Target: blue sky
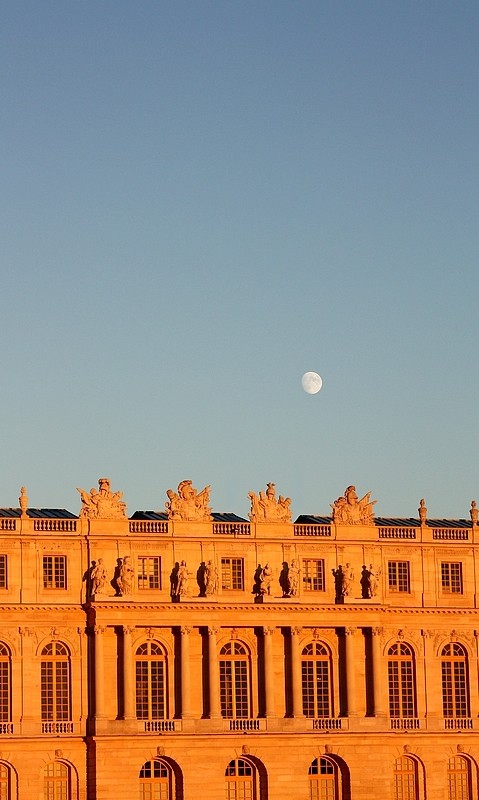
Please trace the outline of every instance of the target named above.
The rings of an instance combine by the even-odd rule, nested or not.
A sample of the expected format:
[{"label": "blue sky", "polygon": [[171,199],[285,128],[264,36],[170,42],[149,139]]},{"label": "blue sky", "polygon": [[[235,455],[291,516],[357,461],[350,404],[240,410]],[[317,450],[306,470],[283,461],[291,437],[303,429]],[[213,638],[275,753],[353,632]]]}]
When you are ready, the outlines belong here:
[{"label": "blue sky", "polygon": [[[476,2],[244,0],[82,0],[6,0],[0,9],[1,129],[0,251],[1,255],[1,506],[16,505],[20,486],[26,483],[32,506],[80,508],[76,485],[88,489],[104,474],[124,493],[129,510],[163,508],[166,489],[189,477],[199,489],[210,483],[213,510],[248,514],[247,494],[274,480],[280,493],[291,496],[293,513],[328,514],[329,504],[353,482],[360,495],[371,489],[377,515],[416,516],[419,498],[424,497],[431,517],[467,517],[471,499],[479,499],[477,318],[478,274],[479,6]],[[318,370],[324,381],[321,393],[310,397],[301,390],[301,374]]]}]

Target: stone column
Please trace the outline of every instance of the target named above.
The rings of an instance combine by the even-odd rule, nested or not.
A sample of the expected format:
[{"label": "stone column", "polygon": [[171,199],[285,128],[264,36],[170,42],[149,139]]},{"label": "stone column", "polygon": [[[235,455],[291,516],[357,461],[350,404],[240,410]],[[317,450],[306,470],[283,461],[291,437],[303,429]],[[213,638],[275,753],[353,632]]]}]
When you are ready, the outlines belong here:
[{"label": "stone column", "polygon": [[104,661],[103,638],[106,628],[95,624],[94,629],[94,656],[95,708],[95,719],[102,719],[106,718],[104,699]]},{"label": "stone column", "polygon": [[221,717],[221,709],[219,687],[219,667],[217,649],[217,635],[218,629],[215,627],[208,627],[208,660],[209,682],[209,717],[212,719],[217,719]]},{"label": "stone column", "polygon": [[190,661],[189,638],[192,628],[188,626],[184,626],[180,627],[181,643],[181,715],[183,719],[192,717],[191,704],[191,691],[190,668]]},{"label": "stone column", "polygon": [[302,631],[302,627],[291,627],[291,667],[293,711],[293,717],[303,717],[302,700],[302,684],[301,663],[299,647],[299,639]]},{"label": "stone column", "polygon": [[349,627],[345,629],[345,650],[346,672],[346,683],[347,711],[348,717],[357,715],[355,678],[355,665],[354,642],[354,636],[356,629]]},{"label": "stone column", "polygon": [[136,715],[136,691],[134,675],[132,648],[132,636],[133,628],[129,626],[123,626],[123,703],[124,719],[135,719]]},{"label": "stone column", "polygon": [[273,656],[273,637],[275,630],[273,627],[263,627],[264,653],[264,668],[265,690],[265,713],[266,717],[275,717],[274,698],[274,679]]},{"label": "stone column", "polygon": [[380,637],[382,633],[382,628],[374,627],[372,630],[372,667],[374,715],[377,717],[381,717],[386,716],[382,700],[383,696],[381,678],[381,642]]}]

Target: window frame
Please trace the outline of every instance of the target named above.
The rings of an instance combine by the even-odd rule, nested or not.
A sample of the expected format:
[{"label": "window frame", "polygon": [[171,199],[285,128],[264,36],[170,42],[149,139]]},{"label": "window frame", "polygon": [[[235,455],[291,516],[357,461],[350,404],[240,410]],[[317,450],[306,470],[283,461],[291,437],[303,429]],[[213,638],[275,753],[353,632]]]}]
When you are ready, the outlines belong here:
[{"label": "window frame", "polygon": [[[63,642],[53,641],[46,644],[40,653],[40,684],[41,706],[41,721],[45,723],[63,723],[72,722],[72,693],[71,654],[69,649]],[[51,647],[51,653],[45,652]]]},{"label": "window frame", "polygon": [[[152,721],[168,719],[168,673],[166,651],[158,641],[150,640],[137,646],[135,653],[135,707],[136,719],[144,721]],[[139,650],[146,648],[146,652],[140,653]],[[154,648],[158,649],[152,653]],[[146,704],[143,698],[146,697]]]},{"label": "window frame", "polygon": [[162,590],[161,556],[141,555],[137,555],[137,586],[139,591]]},{"label": "window frame", "polygon": [[67,590],[68,586],[67,577],[67,556],[62,554],[43,554],[42,559],[42,577],[43,589],[48,591],[53,590]]},{"label": "window frame", "polygon": [[219,656],[219,679],[221,716],[225,719],[248,719],[252,717],[252,702],[251,689],[252,685],[251,674],[251,660],[249,650],[243,643],[236,640],[231,640],[222,646]]},{"label": "window frame", "polygon": [[[301,652],[301,676],[302,698],[302,708],[304,716],[309,719],[326,719],[334,717],[333,704],[331,652],[322,642],[314,642],[306,643]],[[309,713],[312,709],[314,713]]]},{"label": "window frame", "polygon": [[221,587],[222,591],[244,591],[245,582],[244,581],[244,557],[235,557],[225,556],[220,559],[221,569]]},{"label": "window frame", "polygon": [[[325,574],[325,562],[324,558],[320,559],[314,558],[302,558],[302,587],[303,591],[308,593],[315,592],[324,592],[326,589]],[[316,570],[310,569],[315,566]]]},{"label": "window frame", "polygon": [[417,690],[416,677],[415,654],[413,649],[409,644],[402,642],[396,642],[389,647],[387,655],[388,683],[388,695],[389,715],[391,719],[412,719],[417,718]]},{"label": "window frame", "polygon": [[464,593],[463,576],[463,566],[462,562],[450,561],[441,561],[440,565],[441,575],[441,590],[443,594],[450,595],[461,595]]},{"label": "window frame", "polygon": [[0,589],[8,590],[8,558],[7,554],[0,554]]},{"label": "window frame", "polygon": [[388,589],[390,593],[411,594],[411,578],[410,561],[406,560],[388,560]]},{"label": "window frame", "polygon": [[[468,655],[463,645],[457,642],[450,642],[441,649],[441,686],[443,715],[444,719],[467,719],[471,717],[470,687]],[[445,652],[449,649],[449,653]]]}]

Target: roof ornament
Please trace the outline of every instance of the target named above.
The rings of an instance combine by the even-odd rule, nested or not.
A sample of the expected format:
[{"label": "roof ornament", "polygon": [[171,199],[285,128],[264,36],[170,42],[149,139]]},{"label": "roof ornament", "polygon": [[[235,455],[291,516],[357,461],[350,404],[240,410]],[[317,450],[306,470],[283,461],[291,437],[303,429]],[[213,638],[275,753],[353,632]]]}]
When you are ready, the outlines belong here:
[{"label": "roof ornament", "polygon": [[79,515],[80,518],[97,519],[111,519],[126,518],[126,505],[123,499],[123,491],[112,492],[110,486],[110,479],[106,478],[101,478],[98,480],[99,490],[92,488],[89,493],[79,487],[77,490],[80,494],[82,502],[82,507]]},{"label": "roof ornament", "polygon": [[425,505],[425,500],[421,498],[418,510],[419,518],[421,525],[425,525],[426,524],[427,516],[427,508]]},{"label": "roof ornament", "polygon": [[286,523],[291,522],[291,508],[290,510],[291,498],[280,495],[276,500],[275,489],[275,484],[271,482],[267,484],[266,492],[260,491],[258,495],[251,491],[247,494],[251,501],[251,509],[249,515],[250,522],[260,523],[265,522],[281,522]]},{"label": "roof ornament", "polygon": [[200,493],[193,486],[191,480],[182,480],[178,486],[177,493],[169,488],[166,493],[169,498],[165,505],[169,520],[190,521],[207,522],[212,520],[211,509],[209,506],[209,500],[210,486],[206,486]]},{"label": "roof ornament", "polygon": [[374,516],[372,508],[377,501],[370,501],[371,492],[366,493],[361,499],[359,499],[354,485],[350,485],[346,489],[343,496],[338,498],[331,506],[333,512],[332,519],[335,524],[340,524],[349,525],[353,524],[370,525],[374,524]]},{"label": "roof ornament", "polygon": [[29,503],[29,499],[27,495],[27,490],[25,486],[22,486],[20,490],[19,504],[21,511],[21,518],[25,519],[28,517],[27,512],[28,505]]}]

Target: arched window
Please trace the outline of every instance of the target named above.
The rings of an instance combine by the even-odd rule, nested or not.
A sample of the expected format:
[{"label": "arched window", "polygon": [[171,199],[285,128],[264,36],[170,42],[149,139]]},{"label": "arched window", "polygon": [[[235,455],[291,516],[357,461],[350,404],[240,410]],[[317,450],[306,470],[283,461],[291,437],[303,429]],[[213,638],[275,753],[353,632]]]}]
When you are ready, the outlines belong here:
[{"label": "arched window", "polygon": [[256,768],[253,763],[248,760],[239,758],[231,761],[228,765],[225,772],[226,790],[226,800],[259,800],[258,774]]},{"label": "arched window", "polygon": [[136,672],[136,715],[138,719],[149,720],[167,719],[167,684],[166,659],[165,652],[157,642],[148,642],[139,646],[136,652],[135,662]]},{"label": "arched window", "polygon": [[306,717],[319,718],[327,718],[332,716],[331,677],[331,661],[329,652],[323,644],[315,642],[305,646],[302,652],[302,686],[303,712]]},{"label": "arched window", "polygon": [[68,648],[62,642],[51,642],[42,650],[41,657],[41,711],[42,721],[67,721],[71,719],[71,689],[70,656]]},{"label": "arched window", "polygon": [[250,701],[250,679],[249,658],[245,646],[235,641],[228,643],[221,648],[219,665],[220,673],[220,690],[221,710],[223,718],[247,718],[251,716]]},{"label": "arched window", "polygon": [[416,689],[414,656],[412,648],[407,644],[398,642],[390,647],[388,653],[388,675],[389,697],[389,712],[391,718],[412,718],[417,716],[416,703]]},{"label": "arched window", "polygon": [[46,765],[44,771],[44,796],[45,800],[71,800],[71,787],[70,770],[64,763],[55,761]]},{"label": "arched window", "polygon": [[441,654],[443,707],[443,714],[445,718],[462,718],[470,716],[469,690],[468,680],[467,655],[463,646],[457,643],[449,643],[443,649]]},{"label": "arched window", "polygon": [[[2,728],[1,723],[7,723],[11,721],[11,655],[9,650],[5,644],[0,642],[0,731],[5,732]],[[2,799],[0,794],[0,800]]]},{"label": "arched window", "polygon": [[146,762],[141,768],[139,777],[140,789],[140,800],[173,800],[174,796],[174,778],[172,769],[167,763],[160,759],[156,759]]},{"label": "arched window", "polygon": [[339,796],[339,773],[337,765],[332,759],[322,757],[318,759],[314,759],[309,768],[309,796],[310,800],[338,800]]},{"label": "arched window", "polygon": [[0,763],[0,800],[10,800],[11,796],[11,772],[8,766],[4,763]]},{"label": "arched window", "polygon": [[418,772],[416,760],[406,756],[397,758],[395,763],[394,778],[395,787],[394,800],[417,800],[418,796]]},{"label": "arched window", "polygon": [[447,777],[448,775],[448,800],[471,800],[472,796],[472,787],[470,762],[462,756],[455,756],[449,759]]}]

